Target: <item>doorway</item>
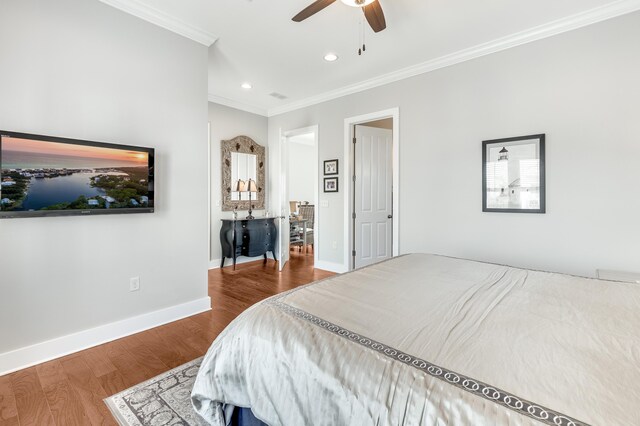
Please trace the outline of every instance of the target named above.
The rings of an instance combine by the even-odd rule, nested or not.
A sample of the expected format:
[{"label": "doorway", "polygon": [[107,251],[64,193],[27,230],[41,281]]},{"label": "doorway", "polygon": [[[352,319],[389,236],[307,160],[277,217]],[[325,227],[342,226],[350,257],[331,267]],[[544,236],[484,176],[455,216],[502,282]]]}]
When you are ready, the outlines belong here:
[{"label": "doorway", "polygon": [[347,207],[345,217],[346,240],[345,247],[349,247],[344,259],[349,270],[358,268],[385,260],[399,254],[399,240],[398,236],[399,222],[398,206],[399,194],[399,172],[398,168],[399,140],[399,109],[394,109],[352,118],[345,119],[345,155],[349,180],[345,193],[345,203]]},{"label": "doorway", "polygon": [[281,139],[281,195],[280,200],[283,219],[280,228],[280,268],[282,269],[291,256],[302,257],[312,261],[313,265],[317,264],[319,219],[318,212],[319,185],[318,180],[318,125],[283,132]]}]

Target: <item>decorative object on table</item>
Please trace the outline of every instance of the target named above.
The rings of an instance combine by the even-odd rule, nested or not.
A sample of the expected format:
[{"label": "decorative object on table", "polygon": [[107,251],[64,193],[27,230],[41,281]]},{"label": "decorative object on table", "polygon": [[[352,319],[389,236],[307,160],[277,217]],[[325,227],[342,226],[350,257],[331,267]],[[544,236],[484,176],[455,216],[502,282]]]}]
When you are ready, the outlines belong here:
[{"label": "decorative object on table", "polygon": [[483,195],[483,212],[540,213],[545,213],[545,134],[532,135],[483,141],[482,169]]},{"label": "decorative object on table", "polygon": [[222,219],[222,226],[220,230],[220,239],[222,256],[220,268],[224,267],[224,262],[226,258],[232,258],[235,270],[236,260],[239,256],[255,257],[263,256],[266,262],[268,252],[272,253],[273,259],[277,261],[275,254],[275,249],[278,232],[275,223],[275,218],[271,217],[264,218],[242,219],[238,220]]},{"label": "decorative object on table", "polygon": [[[235,185],[234,192],[241,194],[241,193],[246,191],[246,182],[241,179],[238,179]],[[235,211],[237,211],[238,207],[237,205],[232,209]],[[238,196],[241,197],[241,195]]]},{"label": "decorative object on table", "polygon": [[335,160],[328,160],[324,161],[324,175],[338,175],[339,172],[338,167],[338,159],[333,159]]},{"label": "decorative object on table", "polygon": [[128,426],[141,425],[161,424],[172,425],[177,424],[189,426],[203,426],[207,424],[194,410],[191,401],[191,394],[196,377],[203,358],[201,357],[187,363],[105,399],[105,403],[119,424]]},{"label": "decorative object on table", "polygon": [[258,189],[255,182],[251,179],[249,179],[246,184],[245,190],[248,192],[249,196],[249,206],[248,215],[245,219],[254,219],[254,217],[252,214],[253,209],[253,205],[251,204],[252,200],[252,193],[254,193],[258,191]]},{"label": "decorative object on table", "polygon": [[[246,182],[240,179],[238,179],[234,189],[239,195],[239,199],[241,198],[241,194],[246,191],[246,186],[247,188]],[[233,216],[234,220],[237,220],[238,216],[237,212],[238,206],[236,206],[238,205],[234,206],[234,212]]]},{"label": "decorative object on table", "polygon": [[333,177],[331,178],[324,178],[324,192],[338,192],[338,177]]},{"label": "decorative object on table", "polygon": [[[266,188],[265,169],[266,163],[265,148],[246,136],[240,136],[221,142],[222,190],[222,211],[232,211],[236,206],[239,210],[264,209]],[[257,188],[251,202],[248,199],[247,191],[241,192],[234,191],[236,182],[241,179],[245,181],[252,178]]]}]

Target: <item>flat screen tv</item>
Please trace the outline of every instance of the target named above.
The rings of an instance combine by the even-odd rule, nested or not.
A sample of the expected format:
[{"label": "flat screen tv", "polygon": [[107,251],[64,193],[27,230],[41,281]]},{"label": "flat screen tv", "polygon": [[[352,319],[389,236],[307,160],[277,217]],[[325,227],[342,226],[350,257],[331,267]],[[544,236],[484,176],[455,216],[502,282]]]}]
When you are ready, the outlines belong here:
[{"label": "flat screen tv", "polygon": [[154,149],[4,131],[0,131],[0,218],[136,213],[150,213],[154,211]]}]

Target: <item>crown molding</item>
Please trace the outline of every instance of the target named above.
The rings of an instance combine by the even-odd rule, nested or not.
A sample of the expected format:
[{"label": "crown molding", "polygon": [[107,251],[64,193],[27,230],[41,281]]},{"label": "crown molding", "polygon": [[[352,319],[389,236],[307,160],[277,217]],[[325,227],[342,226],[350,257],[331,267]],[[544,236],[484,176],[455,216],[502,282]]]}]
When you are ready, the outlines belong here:
[{"label": "crown molding", "polygon": [[640,0],[619,0],[611,3],[538,26],[501,38],[405,68],[348,86],[270,109],[268,111],[269,117],[289,112],[331,100],[395,82],[491,54],[573,30],[640,10]]},{"label": "crown molding", "polygon": [[209,102],[215,103],[254,114],[266,117],[268,117],[268,109],[253,105],[223,97],[211,94],[208,94],[208,98]]},{"label": "crown molding", "polygon": [[208,47],[217,41],[218,37],[204,30],[191,25],[172,16],[153,7],[147,5],[138,0],[100,0],[101,2],[134,16],[178,34],[204,45]]}]

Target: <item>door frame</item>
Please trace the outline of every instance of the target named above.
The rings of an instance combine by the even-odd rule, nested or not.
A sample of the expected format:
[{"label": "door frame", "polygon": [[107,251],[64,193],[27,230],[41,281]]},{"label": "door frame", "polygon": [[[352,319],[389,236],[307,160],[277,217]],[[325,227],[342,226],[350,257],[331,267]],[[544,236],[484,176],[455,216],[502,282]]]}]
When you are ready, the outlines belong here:
[{"label": "door frame", "polygon": [[212,268],[212,197],[212,174],[211,147],[212,143],[211,136],[211,123],[209,120],[207,124],[208,139],[207,148],[208,155],[207,156],[208,161],[207,166],[208,175],[207,182],[207,204],[208,208],[207,210],[208,218],[207,222],[208,232],[208,247],[207,251],[208,257],[208,265],[207,270]]},{"label": "door frame", "polygon": [[344,229],[348,231],[344,235],[344,264],[345,270],[349,271],[354,269],[352,262],[353,240],[353,229],[352,222],[353,206],[351,202],[354,191],[353,172],[352,168],[353,158],[353,126],[392,117],[393,126],[392,133],[392,212],[393,219],[392,230],[392,255],[396,257],[399,253],[399,192],[399,183],[400,123],[400,114],[399,107],[389,109],[370,113],[347,118],[344,121],[344,183]]},{"label": "door frame", "polygon": [[[286,164],[280,164],[280,175],[285,175],[285,189],[280,191],[280,201],[283,206],[285,200],[288,206],[290,170],[289,169],[289,138],[303,134],[314,133],[314,151],[315,158],[314,167],[312,171],[314,178],[314,217],[315,221],[314,226],[313,252],[314,256],[314,269],[318,263],[320,219],[319,210],[319,124],[308,126],[285,131],[280,130],[281,152],[280,158],[286,157]],[[287,244],[287,251],[289,249]]]}]

